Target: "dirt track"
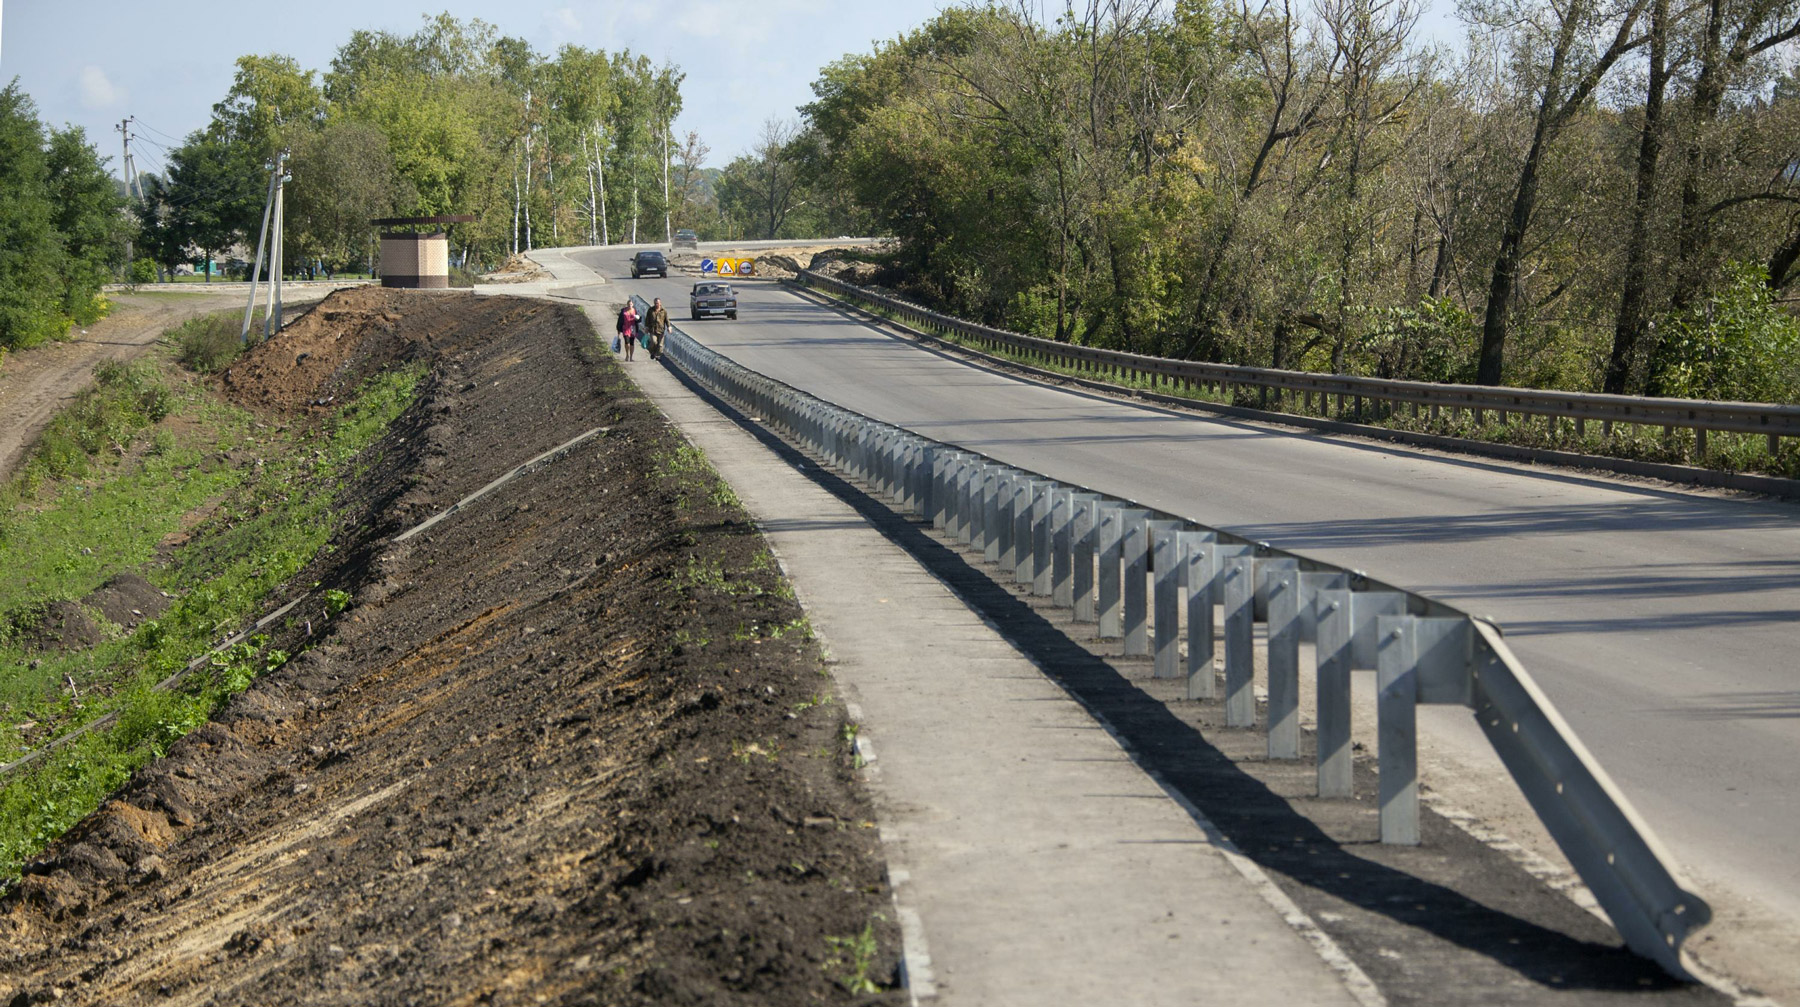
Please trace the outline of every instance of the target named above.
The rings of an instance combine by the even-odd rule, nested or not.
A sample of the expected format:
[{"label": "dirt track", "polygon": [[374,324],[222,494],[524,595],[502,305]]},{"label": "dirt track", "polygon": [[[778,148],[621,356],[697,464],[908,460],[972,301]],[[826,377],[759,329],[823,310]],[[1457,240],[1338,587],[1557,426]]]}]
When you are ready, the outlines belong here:
[{"label": "dirt track", "polygon": [[[364,474],[344,488],[335,546],[295,583],[350,591],[352,608],[329,622],[315,591],[275,641],[301,656],[262,679],[52,849],[0,903],[0,1002],[255,1004],[486,1003],[750,1003],[886,1002],[899,994],[854,995],[846,987],[859,971],[853,938],[873,927],[861,973],[883,984],[894,979],[897,941],[870,811],[850,780],[841,709],[759,534],[605,355],[575,309],[514,299],[367,291],[338,297],[308,325],[296,326],[233,370],[224,383],[239,400],[293,414],[375,368],[410,359],[429,365],[418,402],[368,454]],[[533,457],[598,425],[608,432],[526,473],[403,545],[391,538]]]}]

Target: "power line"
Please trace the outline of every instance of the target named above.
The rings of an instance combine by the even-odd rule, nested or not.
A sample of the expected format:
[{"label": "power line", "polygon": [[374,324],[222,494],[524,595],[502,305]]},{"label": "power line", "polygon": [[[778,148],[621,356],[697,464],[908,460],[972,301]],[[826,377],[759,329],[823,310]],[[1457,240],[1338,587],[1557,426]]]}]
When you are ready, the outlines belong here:
[{"label": "power line", "polygon": [[156,141],[138,134],[133,136],[133,139],[151,146],[167,155],[170,153],[169,149]]},{"label": "power line", "polygon": [[167,140],[178,144],[186,143],[182,138],[173,136],[138,119],[137,124],[161,136]]}]

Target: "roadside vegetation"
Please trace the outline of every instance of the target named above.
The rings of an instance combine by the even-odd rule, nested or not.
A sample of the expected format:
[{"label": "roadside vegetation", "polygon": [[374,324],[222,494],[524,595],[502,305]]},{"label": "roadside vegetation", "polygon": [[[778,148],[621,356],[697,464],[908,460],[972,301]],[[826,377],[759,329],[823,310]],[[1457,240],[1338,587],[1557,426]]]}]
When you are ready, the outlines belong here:
[{"label": "roadside vegetation", "polygon": [[[94,385],[52,423],[19,473],[0,490],[0,764],[12,763],[92,724],[93,728],[0,779],[0,878],[16,876],[22,862],[95,807],[130,774],[210,716],[219,703],[286,658],[257,635],[214,651],[262,610],[267,599],[318,552],[331,532],[331,496],[354,458],[410,403],[418,370],[391,371],[371,381],[356,399],[319,426],[270,426],[223,400],[173,358],[186,357],[193,333],[211,332],[206,318],[178,328],[158,351],[137,364],[104,366]],[[94,602],[122,575],[141,577],[154,592],[121,622],[108,617]],[[328,618],[344,604],[321,596],[314,618]]]},{"label": "roadside vegetation", "polygon": [[1456,5],[1469,38],[1459,51],[1431,42],[1413,1],[1101,3],[1094,0],[1042,21],[1028,5],[952,6],[915,30],[823,68],[801,125],[769,154],[813,190],[793,197],[840,208],[841,233],[890,233],[901,240],[887,284],[940,311],[1047,338],[1166,357],[1382,377],[1707,398],[1800,402],[1800,175],[1791,138],[1800,134],[1800,2],[1775,0],[1682,6],[1655,0],[1571,4],[1472,2]]},{"label": "roadside vegetation", "polygon": [[[227,367],[243,351],[242,330],[242,313],[234,310],[211,313],[190,319],[168,332],[164,339],[175,347],[179,363],[198,373],[207,374],[214,373]],[[259,308],[252,320],[252,331],[259,334],[267,312]]]},{"label": "roadside vegetation", "polygon": [[48,128],[39,120],[34,102],[13,82],[0,89],[0,363],[9,349],[23,349],[66,337],[72,324],[88,324],[103,316],[109,306],[99,291],[124,261],[124,245],[130,226],[121,212],[125,205],[94,146],[80,127]]}]

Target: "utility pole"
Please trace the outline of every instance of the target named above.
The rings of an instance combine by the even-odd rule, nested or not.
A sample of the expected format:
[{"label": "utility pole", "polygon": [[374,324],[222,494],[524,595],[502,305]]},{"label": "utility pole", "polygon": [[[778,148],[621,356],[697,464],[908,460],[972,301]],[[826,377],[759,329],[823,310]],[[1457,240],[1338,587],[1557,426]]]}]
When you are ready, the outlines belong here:
[{"label": "utility pole", "polygon": [[287,154],[284,150],[275,161],[266,165],[271,174],[259,236],[255,263],[250,278],[250,292],[240,334],[240,341],[247,344],[264,258],[272,212],[275,204],[277,190],[285,164]]},{"label": "utility pole", "polygon": [[265,322],[265,341],[273,336],[281,328],[283,275],[285,270],[284,243],[284,196],[285,182],[291,180],[285,169],[288,153],[284,150],[280,156],[281,165],[277,172],[274,195],[274,223],[270,249],[272,302],[270,311]]},{"label": "utility pole", "polygon": [[[116,128],[122,135],[122,148],[121,171],[125,183],[127,198],[131,198],[135,190],[136,198],[141,202],[143,197],[141,185],[137,180],[137,174],[130,150],[130,124],[134,121],[134,117],[126,117]],[[129,283],[131,279],[131,269],[134,257],[133,243],[128,236],[125,243],[125,278]]]}]

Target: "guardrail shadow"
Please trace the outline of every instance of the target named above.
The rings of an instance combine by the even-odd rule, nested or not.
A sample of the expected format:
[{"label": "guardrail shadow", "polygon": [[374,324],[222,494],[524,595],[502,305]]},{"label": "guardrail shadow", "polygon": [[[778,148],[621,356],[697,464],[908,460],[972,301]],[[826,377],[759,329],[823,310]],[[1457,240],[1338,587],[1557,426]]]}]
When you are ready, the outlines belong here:
[{"label": "guardrail shadow", "polygon": [[[1233,845],[1260,866],[1332,936],[1395,1004],[1611,1002],[1623,993],[1661,1003],[1725,1004],[1730,1001],[1706,987],[1684,984],[1624,947],[1612,928],[1435,813],[1422,808],[1424,846],[1413,848],[1382,846],[1375,837],[1373,806],[1362,804],[1367,839],[1334,836],[1242,763],[1235,761],[1171,706],[1148,693],[1111,662],[1070,637],[1061,626],[932,533],[928,524],[903,516],[786,442],[667,362],[676,379],[822,488],[833,494],[958,594],[1117,738],[1133,761],[1191,800]],[[1359,767],[1358,792],[1372,793],[1376,787],[1369,767]]]}]

